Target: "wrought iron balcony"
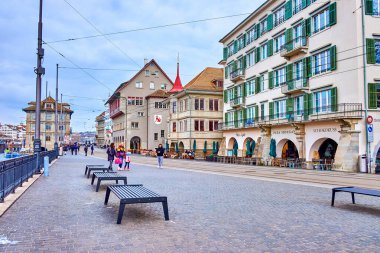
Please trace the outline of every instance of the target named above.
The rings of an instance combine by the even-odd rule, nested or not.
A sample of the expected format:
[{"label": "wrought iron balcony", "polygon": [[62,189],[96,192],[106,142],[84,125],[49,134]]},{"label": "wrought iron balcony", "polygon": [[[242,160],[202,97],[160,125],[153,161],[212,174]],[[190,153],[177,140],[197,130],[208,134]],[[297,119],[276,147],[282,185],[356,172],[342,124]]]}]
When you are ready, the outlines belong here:
[{"label": "wrought iron balcony", "polygon": [[309,88],[309,83],[307,78],[299,78],[299,79],[288,82],[284,85],[281,86],[281,92],[286,95],[301,93],[307,91]]},{"label": "wrought iron balcony", "polygon": [[241,107],[243,107],[245,104],[245,97],[239,97],[235,98],[231,100],[230,101],[230,106],[234,108]]},{"label": "wrought iron balcony", "polygon": [[286,43],[283,49],[280,54],[283,57],[288,59],[289,58],[295,55],[302,54],[306,54],[308,49],[307,41],[307,37],[303,36],[301,36],[296,38],[291,41]]},{"label": "wrought iron balcony", "polygon": [[245,73],[244,69],[240,68],[235,70],[230,73],[230,79],[231,81],[236,83],[237,82],[245,79]]}]

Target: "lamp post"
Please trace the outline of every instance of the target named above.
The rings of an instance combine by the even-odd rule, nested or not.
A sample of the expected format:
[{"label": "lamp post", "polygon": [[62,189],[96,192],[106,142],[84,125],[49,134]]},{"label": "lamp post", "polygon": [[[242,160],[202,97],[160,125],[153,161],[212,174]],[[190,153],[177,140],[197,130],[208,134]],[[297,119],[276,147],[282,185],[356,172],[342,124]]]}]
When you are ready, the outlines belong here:
[{"label": "lamp post", "polygon": [[60,65],[56,64],[56,85],[55,108],[55,127],[54,125],[55,133],[55,138],[54,149],[58,157],[58,123],[58,70],[59,66]]},{"label": "lamp post", "polygon": [[42,77],[45,73],[45,69],[42,66],[42,60],[44,56],[44,50],[42,47],[42,10],[43,0],[40,0],[39,5],[39,12],[38,33],[38,37],[37,60],[37,67],[35,68],[35,72],[37,76],[36,79],[36,96],[35,127],[34,150],[34,152],[37,156],[36,168],[36,172],[38,172],[40,168],[40,155],[41,147],[40,132],[40,128],[41,120],[40,122],[41,110],[41,81]]}]

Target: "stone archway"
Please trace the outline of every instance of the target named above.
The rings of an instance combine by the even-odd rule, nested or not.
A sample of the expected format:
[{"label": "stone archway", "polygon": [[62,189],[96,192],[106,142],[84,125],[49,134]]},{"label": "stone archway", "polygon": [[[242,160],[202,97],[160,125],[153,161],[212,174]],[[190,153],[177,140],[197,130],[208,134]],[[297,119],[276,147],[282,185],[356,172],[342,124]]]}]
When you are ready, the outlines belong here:
[{"label": "stone archway", "polygon": [[130,148],[134,153],[139,151],[141,147],[141,138],[137,136],[135,136],[131,138],[130,143]]},{"label": "stone archway", "polygon": [[247,154],[247,143],[249,140],[250,144],[251,154],[250,156],[253,156],[254,150],[251,149],[252,148],[252,144],[253,142],[255,147],[256,142],[252,139],[254,138],[248,137],[244,140],[242,149],[243,151],[243,157],[248,157]]},{"label": "stone archway", "polygon": [[315,159],[334,159],[338,145],[338,143],[334,140],[330,138],[320,138],[314,142],[309,151],[309,154],[310,160]]},{"label": "stone archway", "polygon": [[170,152],[175,152],[175,143],[173,142],[171,142],[170,147]]},{"label": "stone archway", "polygon": [[183,153],[184,151],[184,145],[182,141],[180,142],[179,143],[179,144],[178,148],[180,153]]},{"label": "stone archway", "polygon": [[[276,148],[276,152],[280,158],[285,159],[291,158],[295,159],[299,158],[299,155],[297,147],[294,143],[294,142],[288,139],[283,139],[278,143]],[[278,151],[280,152],[277,152]]]},{"label": "stone archway", "polygon": [[238,143],[236,139],[232,137],[229,141],[227,147],[227,156],[237,156],[236,151],[237,150],[238,152]]}]

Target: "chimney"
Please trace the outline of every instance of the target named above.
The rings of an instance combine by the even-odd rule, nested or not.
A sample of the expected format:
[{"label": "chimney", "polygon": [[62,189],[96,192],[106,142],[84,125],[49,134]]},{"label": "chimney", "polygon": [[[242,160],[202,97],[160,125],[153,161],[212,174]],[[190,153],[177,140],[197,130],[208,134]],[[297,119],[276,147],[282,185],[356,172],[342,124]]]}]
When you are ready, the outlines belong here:
[{"label": "chimney", "polygon": [[148,63],[148,59],[146,58],[144,58],[144,66]]}]

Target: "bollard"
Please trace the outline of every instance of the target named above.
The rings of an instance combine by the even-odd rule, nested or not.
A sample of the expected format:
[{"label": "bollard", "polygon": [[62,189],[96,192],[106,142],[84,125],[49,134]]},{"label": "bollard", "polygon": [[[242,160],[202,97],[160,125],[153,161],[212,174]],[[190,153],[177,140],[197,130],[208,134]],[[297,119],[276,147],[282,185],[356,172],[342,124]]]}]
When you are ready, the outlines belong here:
[{"label": "bollard", "polygon": [[44,174],[45,178],[47,176],[49,176],[49,158],[50,157],[46,156],[44,158]]}]

